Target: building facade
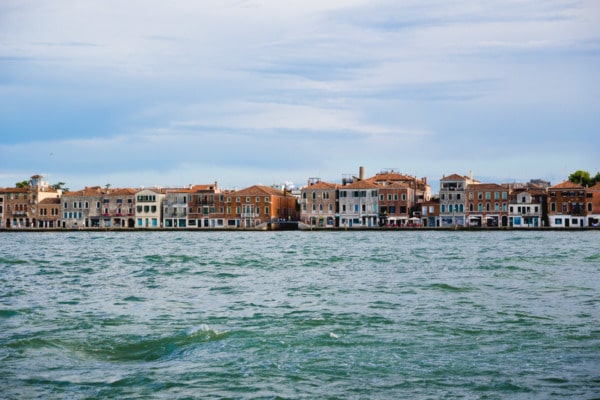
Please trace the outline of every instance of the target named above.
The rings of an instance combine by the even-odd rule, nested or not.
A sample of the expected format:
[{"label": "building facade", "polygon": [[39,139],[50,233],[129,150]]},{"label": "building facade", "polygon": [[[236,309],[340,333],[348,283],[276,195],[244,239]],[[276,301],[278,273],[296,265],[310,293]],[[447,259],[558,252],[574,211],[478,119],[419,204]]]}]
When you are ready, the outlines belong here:
[{"label": "building facade", "polygon": [[543,226],[543,203],[540,202],[535,193],[528,190],[512,193],[509,205],[509,217],[508,226],[516,228],[538,228]]},{"label": "building facade", "polygon": [[586,210],[586,191],[584,187],[578,184],[567,181],[548,188],[548,218],[550,227],[571,228],[583,227],[587,225]]},{"label": "building facade", "polygon": [[470,184],[481,183],[475,180],[470,176],[462,176],[457,174],[453,174],[448,176],[444,176],[440,181],[440,189],[439,193],[440,205],[440,209],[439,213],[440,219],[440,226],[444,227],[455,226],[463,226],[467,225],[466,212],[466,189]]},{"label": "building facade", "polygon": [[337,199],[338,194],[337,191],[340,185],[321,181],[319,178],[312,178],[308,180],[308,185],[300,189],[300,220],[306,224],[316,227],[334,227],[339,225],[339,215]]},{"label": "building facade", "polygon": [[588,223],[588,226],[593,227],[600,227],[600,182],[597,182],[595,185],[586,189],[586,211]]},{"label": "building facade", "polygon": [[339,187],[339,204],[340,226],[345,228],[368,227],[376,227],[379,223],[379,186],[370,182],[358,180],[353,182]]},{"label": "building facade", "polygon": [[163,204],[166,194],[164,189],[156,188],[151,188],[147,189],[143,189],[135,193],[135,227],[141,229],[157,229],[162,227],[162,220]]},{"label": "building facade", "polygon": [[228,193],[225,198],[227,226],[230,227],[253,228],[272,222],[297,220],[297,215],[296,207],[297,199],[288,191],[260,185],[255,185],[250,187]]},{"label": "building facade", "polygon": [[195,185],[191,188],[190,192],[188,216],[188,223],[189,227],[195,227],[199,229],[208,228],[223,228],[226,226],[225,211],[225,197],[219,188],[217,182],[213,184]]},{"label": "building facade", "polygon": [[508,208],[510,187],[507,185],[500,185],[493,183],[473,183],[468,185],[465,191],[466,197],[467,219],[468,226],[479,227],[503,227],[508,226]]},{"label": "building facade", "polygon": [[191,189],[187,188],[179,188],[177,189],[167,189],[165,199],[163,203],[163,228],[188,228],[188,204],[191,194]]}]

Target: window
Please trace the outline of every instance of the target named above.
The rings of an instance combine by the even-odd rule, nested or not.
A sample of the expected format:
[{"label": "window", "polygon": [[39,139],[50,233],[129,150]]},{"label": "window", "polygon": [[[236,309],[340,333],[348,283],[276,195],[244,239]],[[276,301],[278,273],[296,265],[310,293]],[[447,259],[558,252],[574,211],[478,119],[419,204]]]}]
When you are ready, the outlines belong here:
[{"label": "window", "polygon": [[68,204],[66,201],[64,204],[64,208],[63,206],[64,209],[68,209]]},{"label": "window", "polygon": [[398,199],[398,195],[396,194],[394,194],[394,201],[397,201]]},{"label": "window", "polygon": [[312,199],[315,200],[316,198],[316,192],[313,191],[312,194]]},{"label": "window", "polygon": [[255,201],[256,203],[260,203],[260,197],[256,197]]},{"label": "window", "polygon": [[269,212],[269,208],[267,205],[265,208],[265,214],[267,214],[268,216]]},{"label": "window", "polygon": [[478,211],[481,212],[483,211],[483,207],[482,203],[478,203]]},{"label": "window", "polygon": [[77,208],[77,202],[73,202],[73,208]]},{"label": "window", "polygon": [[469,200],[473,200],[473,192],[469,192],[468,196]]},{"label": "window", "polygon": [[507,199],[507,192],[502,192],[502,195],[501,196],[503,200]]},{"label": "window", "polygon": [[89,202],[86,201],[85,204],[85,208],[88,209],[89,207]]},{"label": "window", "polygon": [[499,211],[500,209],[499,207],[499,203],[496,202],[494,205],[494,209],[495,211]]},{"label": "window", "polygon": [[362,204],[362,212],[366,212],[366,205],[364,204]]},{"label": "window", "polygon": [[359,212],[359,205],[357,204],[355,204],[354,210],[355,212]]},{"label": "window", "polygon": [[98,202],[96,202],[96,208],[99,209],[101,208],[101,204],[98,200]]},{"label": "window", "polygon": [[552,212],[555,212],[556,210],[556,204],[555,202],[551,202],[550,204],[550,208]]},{"label": "window", "polygon": [[372,190],[371,193],[371,197],[372,197],[376,198],[377,196],[377,190]]},{"label": "window", "polygon": [[445,213],[445,206],[446,205],[442,204],[440,210],[441,213]]},{"label": "window", "polygon": [[486,211],[490,211],[490,203],[486,203]]},{"label": "window", "polygon": [[402,201],[406,201],[406,195],[404,192],[401,197]]},{"label": "window", "polygon": [[498,192],[494,192],[494,199],[496,199],[496,200],[500,198],[500,193]]},{"label": "window", "polygon": [[486,200],[492,199],[491,198],[491,194],[490,192],[486,192],[485,195]]},{"label": "window", "polygon": [[514,210],[513,206],[510,206],[510,213],[513,213],[514,211]]},{"label": "window", "polygon": [[456,194],[456,199],[459,200],[461,199],[461,194],[459,193]]},{"label": "window", "polygon": [[587,203],[587,211],[590,212],[592,211],[592,203]]}]

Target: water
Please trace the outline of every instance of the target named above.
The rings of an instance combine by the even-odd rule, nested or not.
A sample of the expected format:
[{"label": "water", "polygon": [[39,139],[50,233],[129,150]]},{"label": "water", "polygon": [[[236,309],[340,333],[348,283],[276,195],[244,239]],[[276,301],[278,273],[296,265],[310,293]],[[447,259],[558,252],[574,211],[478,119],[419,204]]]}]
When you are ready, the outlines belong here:
[{"label": "water", "polygon": [[403,398],[527,399],[534,398],[600,398],[600,232],[467,232],[405,231],[399,232],[114,232],[0,233],[0,398],[55,398],[353,398],[380,399]]}]

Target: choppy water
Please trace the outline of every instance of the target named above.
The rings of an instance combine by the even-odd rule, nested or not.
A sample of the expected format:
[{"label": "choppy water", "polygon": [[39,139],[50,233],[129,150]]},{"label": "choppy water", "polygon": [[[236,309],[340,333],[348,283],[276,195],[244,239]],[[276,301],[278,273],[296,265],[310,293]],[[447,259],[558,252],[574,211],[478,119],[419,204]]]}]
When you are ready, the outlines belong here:
[{"label": "choppy water", "polygon": [[0,398],[369,398],[378,399],[405,398],[600,398],[600,232],[409,232],[229,232],[5,233],[0,235]]}]

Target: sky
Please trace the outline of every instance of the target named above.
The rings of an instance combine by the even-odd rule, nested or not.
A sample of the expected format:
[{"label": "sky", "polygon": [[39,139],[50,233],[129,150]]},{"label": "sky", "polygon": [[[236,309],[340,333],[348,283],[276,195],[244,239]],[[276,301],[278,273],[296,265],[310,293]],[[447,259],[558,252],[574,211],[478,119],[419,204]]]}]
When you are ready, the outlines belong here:
[{"label": "sky", "polygon": [[269,185],[289,181],[301,187],[311,176],[334,182],[364,166],[367,177],[387,168],[427,179],[434,189],[444,175],[472,173],[479,181],[501,183],[542,178],[558,184],[576,170],[600,171],[600,1],[557,0],[415,1],[395,0],[250,0],[180,1],[136,0],[71,1],[3,0],[0,4],[0,186],[9,187],[38,173],[51,183],[64,182],[72,191],[88,186],[136,187],[173,186],[218,182],[221,188],[241,188],[257,184]]}]

